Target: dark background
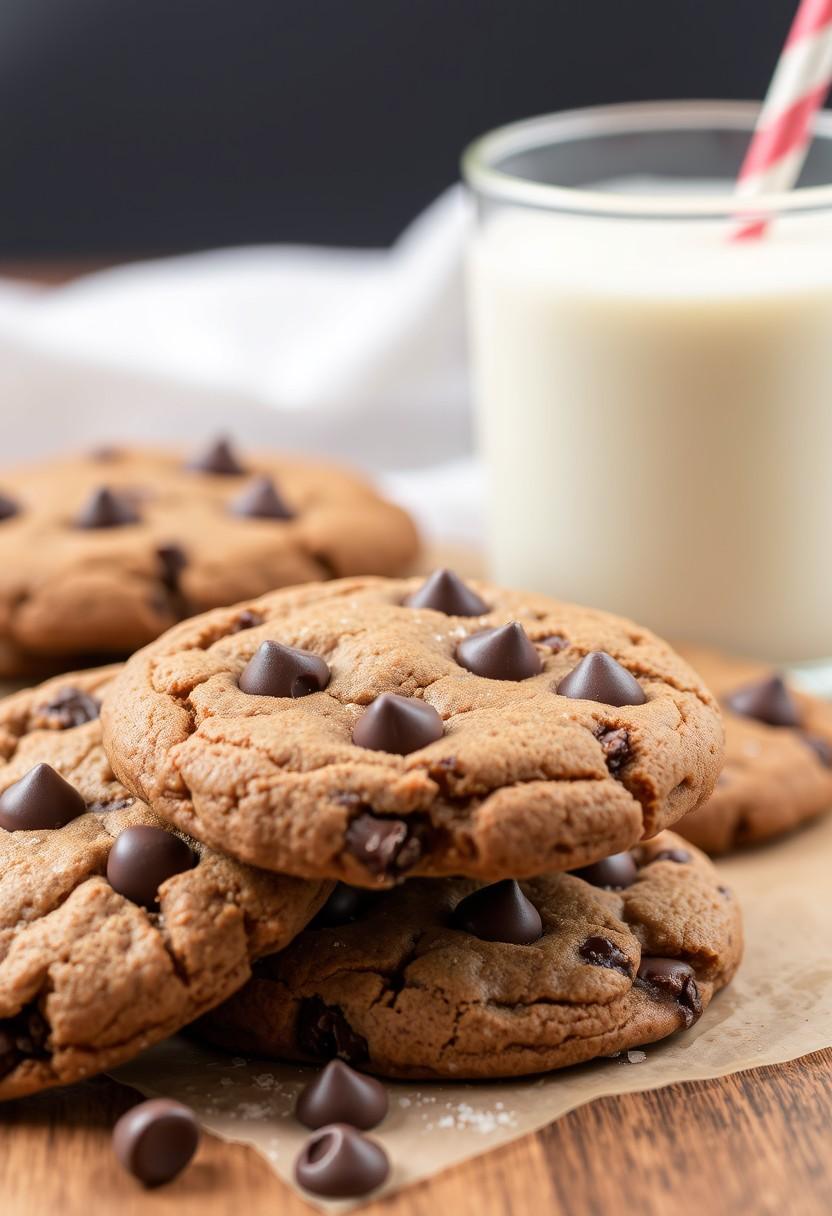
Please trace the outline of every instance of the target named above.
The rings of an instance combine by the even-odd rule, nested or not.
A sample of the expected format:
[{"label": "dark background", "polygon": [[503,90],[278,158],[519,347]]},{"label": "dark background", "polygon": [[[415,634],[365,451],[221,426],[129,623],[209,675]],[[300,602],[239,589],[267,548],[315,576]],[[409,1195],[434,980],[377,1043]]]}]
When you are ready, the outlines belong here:
[{"label": "dark background", "polygon": [[387,244],[422,206],[456,178],[459,150],[477,133],[508,120],[562,107],[661,97],[762,97],[797,0],[0,0],[0,255],[19,257],[132,254],[252,242],[294,241]]}]

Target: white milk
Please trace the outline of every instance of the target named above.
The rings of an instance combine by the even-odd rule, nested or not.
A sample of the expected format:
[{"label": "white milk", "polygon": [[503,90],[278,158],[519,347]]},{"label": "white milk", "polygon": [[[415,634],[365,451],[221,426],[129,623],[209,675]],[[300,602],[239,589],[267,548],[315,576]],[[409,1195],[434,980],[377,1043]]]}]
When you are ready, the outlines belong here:
[{"label": "white milk", "polygon": [[470,309],[482,449],[488,473],[492,571],[498,580],[622,612],[673,637],[702,640],[773,658],[797,660],[832,656],[832,216],[783,218],[762,242],[731,243],[724,222],[612,220],[503,209],[477,231],[470,257]]}]

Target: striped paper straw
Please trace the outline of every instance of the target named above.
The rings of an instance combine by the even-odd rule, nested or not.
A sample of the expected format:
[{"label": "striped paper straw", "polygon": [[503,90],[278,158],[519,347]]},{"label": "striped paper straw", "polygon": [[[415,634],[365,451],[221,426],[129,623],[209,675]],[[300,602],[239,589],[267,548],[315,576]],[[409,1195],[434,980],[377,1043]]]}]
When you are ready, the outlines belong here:
[{"label": "striped paper straw", "polygon": [[[795,185],[808,152],[815,115],[822,105],[832,83],[832,0],[801,0],[771,82],[737,181],[736,196],[745,199],[766,194],[788,191]],[[735,240],[762,236],[767,228],[769,220],[759,217],[744,221],[734,234]]]}]

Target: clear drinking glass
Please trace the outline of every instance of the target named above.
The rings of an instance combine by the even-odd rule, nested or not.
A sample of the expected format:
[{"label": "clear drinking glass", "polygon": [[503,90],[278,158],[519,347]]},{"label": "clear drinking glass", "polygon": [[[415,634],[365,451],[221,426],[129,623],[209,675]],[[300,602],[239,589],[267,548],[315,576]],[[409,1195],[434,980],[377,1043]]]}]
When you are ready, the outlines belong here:
[{"label": "clear drinking glass", "polygon": [[704,641],[780,661],[820,660],[832,653],[832,115],[823,113],[797,190],[753,203],[771,225],[764,239],[738,241],[736,205],[729,196],[759,108],[754,104],[693,102],[631,105],[565,113],[514,124],[483,137],[464,156],[464,173],[478,208],[469,256],[469,305],[479,432],[487,479],[490,565],[497,580],[622,612],[673,638]]}]

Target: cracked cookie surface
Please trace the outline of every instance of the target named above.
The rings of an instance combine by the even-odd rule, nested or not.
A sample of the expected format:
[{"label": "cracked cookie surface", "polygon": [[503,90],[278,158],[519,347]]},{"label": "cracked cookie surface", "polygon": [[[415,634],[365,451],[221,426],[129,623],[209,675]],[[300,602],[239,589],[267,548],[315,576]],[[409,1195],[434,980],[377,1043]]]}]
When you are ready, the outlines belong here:
[{"label": "cracked cookie surface", "polygon": [[[364,886],[389,886],[405,876],[462,874],[489,880],[571,869],[628,847],[668,825],[709,796],[722,762],[722,726],[717,706],[699,678],[667,645],[640,627],[611,615],[473,582],[486,610],[476,617],[405,605],[422,581],[362,578],[286,590],[182,623],[129,661],[104,704],[105,743],[116,773],[129,788],[179,829],[255,865],[304,876],[325,876]],[[617,705],[557,694],[556,686],[593,651],[607,652],[619,688],[633,687],[644,703]],[[498,630],[500,657],[522,665],[522,678],[488,678],[456,661],[461,641],[515,620],[524,631]],[[294,649],[295,666],[309,672],[310,652],[329,669],[300,695],[257,695],[240,687],[282,686],[262,648],[266,642]],[[493,665],[496,656],[463,650],[467,663]],[[381,749],[384,736],[405,755]]]},{"label": "cracked cookie surface", "polygon": [[736,970],[743,948],[739,907],[706,857],[669,832],[635,848],[632,884],[620,890],[602,889],[575,875],[549,875],[522,882],[522,891],[541,916],[541,936],[529,945],[483,940],[459,928],[457,907],[478,885],[465,879],[412,880],[392,892],[374,893],[352,909],[349,923],[311,927],[283,952],[256,964],[254,977],[238,994],[197,1023],[196,1035],[235,1051],[295,1060],[318,1060],[338,1055],[369,1071],[400,1078],[481,1078],[523,1075],[567,1066],[661,1039],[692,1024]]},{"label": "cracked cookie surface", "polygon": [[244,866],[189,840],[194,866],[162,881],[155,910],[148,910],[116,891],[107,879],[108,857],[121,832],[139,826],[171,831],[117,782],[102,748],[98,701],[117,669],[111,668],[65,676],[0,701],[0,794],[40,763],[48,764],[77,790],[88,809],[58,829],[0,830],[0,1100],[79,1079],[123,1062],[228,996],[250,976],[250,960],[288,943],[312,918],[329,893],[329,884],[282,877]]},{"label": "cracked cookie surface", "polygon": [[[0,676],[11,677],[80,665],[79,655],[128,655],[184,617],[286,585],[358,573],[393,574],[407,570],[419,544],[412,523],[404,511],[380,498],[366,483],[339,467],[266,454],[239,454],[239,472],[219,473],[186,467],[184,455],[124,447],[6,471],[0,477]],[[273,501],[240,503],[263,476],[271,478],[290,518],[275,517]],[[115,527],[113,502],[91,504],[91,496],[103,488],[113,492],[123,521]],[[240,509],[273,511],[271,518],[240,514]]]},{"label": "cracked cookie surface", "polygon": [[791,687],[787,690],[796,712],[794,725],[773,725],[733,711],[729,699],[737,690],[771,678],[770,667],[707,650],[682,646],[681,652],[723,703],[726,744],[725,765],[710,800],[679,823],[678,831],[706,852],[716,855],[775,838],[832,809],[832,704]]}]

